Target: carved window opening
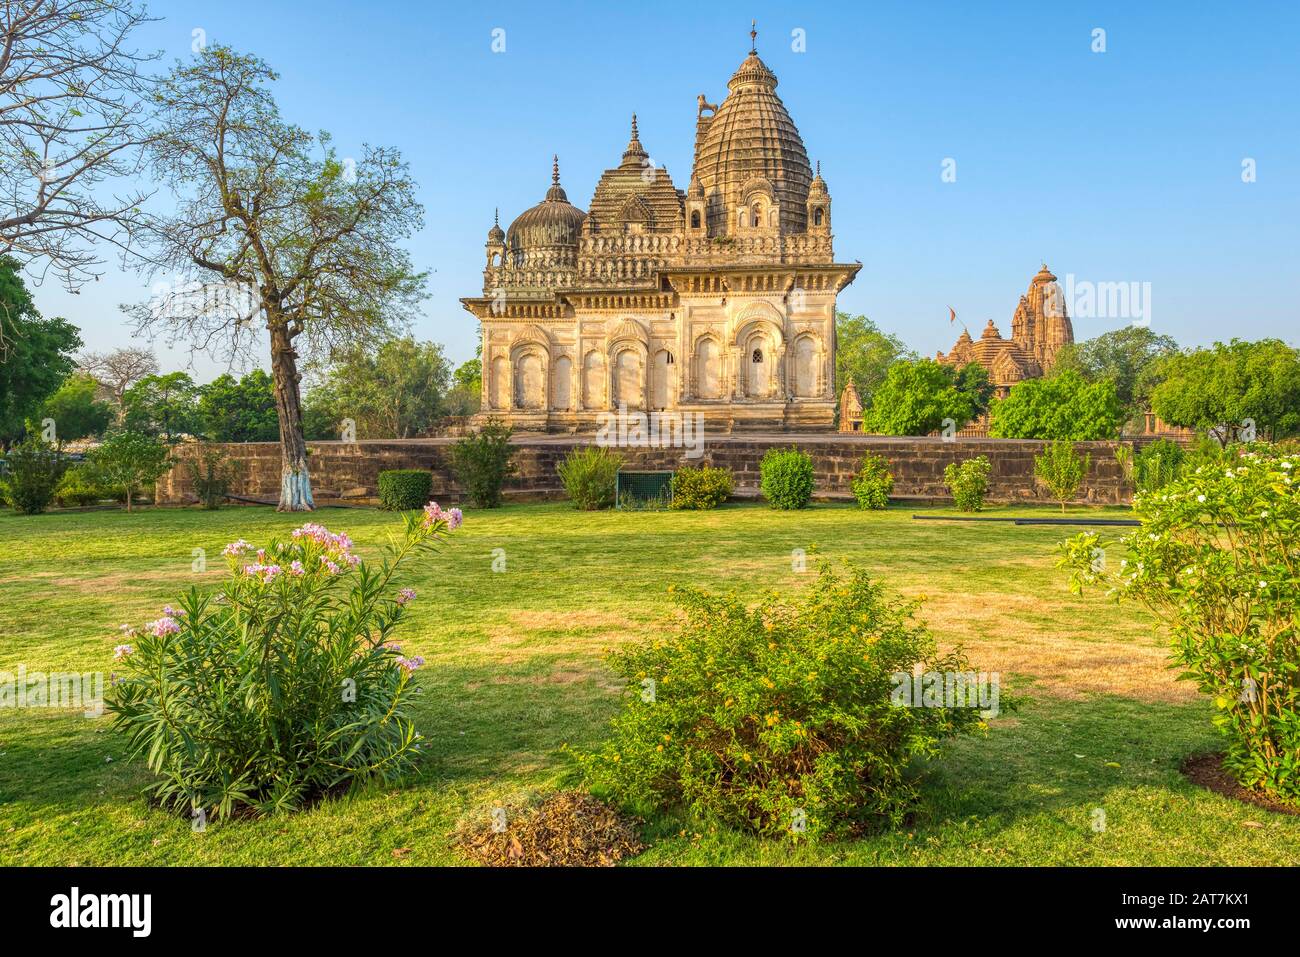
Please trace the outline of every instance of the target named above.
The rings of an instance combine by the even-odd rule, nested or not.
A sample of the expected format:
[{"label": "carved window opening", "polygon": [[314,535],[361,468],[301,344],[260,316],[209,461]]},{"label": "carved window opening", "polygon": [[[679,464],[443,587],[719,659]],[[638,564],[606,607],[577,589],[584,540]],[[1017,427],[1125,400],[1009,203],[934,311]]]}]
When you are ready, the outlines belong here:
[{"label": "carved window opening", "polygon": [[752,355],[752,363],[759,364],[764,361],[762,351],[761,349],[754,349]]},{"label": "carved window opening", "polygon": [[700,228],[700,215],[698,211],[693,211],[691,214],[691,226],[694,230]]},{"label": "carved window opening", "polygon": [[814,225],[819,226],[823,225],[824,212],[822,208],[819,207],[814,210]]}]

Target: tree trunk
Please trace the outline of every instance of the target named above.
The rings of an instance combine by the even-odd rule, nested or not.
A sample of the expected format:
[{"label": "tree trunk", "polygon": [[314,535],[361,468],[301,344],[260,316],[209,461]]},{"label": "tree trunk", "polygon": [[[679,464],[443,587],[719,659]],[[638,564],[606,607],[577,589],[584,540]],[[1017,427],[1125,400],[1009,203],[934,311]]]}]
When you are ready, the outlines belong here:
[{"label": "tree trunk", "polygon": [[270,323],[272,374],[279,426],[282,461],[282,473],[279,511],[314,511],[303,429],[297,358],[290,333],[282,319],[273,316]]}]

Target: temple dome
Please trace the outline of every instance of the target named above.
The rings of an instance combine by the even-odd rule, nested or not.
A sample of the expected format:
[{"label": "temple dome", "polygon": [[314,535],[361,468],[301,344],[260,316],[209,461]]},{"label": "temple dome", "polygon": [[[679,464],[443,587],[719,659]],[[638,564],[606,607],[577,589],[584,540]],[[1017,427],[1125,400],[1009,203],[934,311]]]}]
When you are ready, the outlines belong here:
[{"label": "temple dome", "polygon": [[752,50],[728,83],[729,93],[707,124],[698,145],[694,172],[710,199],[709,213],[712,223],[722,225],[741,202],[744,184],[762,178],[774,184],[774,200],[780,204],[780,224],[783,232],[803,232],[806,228],[808,194],[813,175],[803,140],[780,98],[776,94],[777,78]]},{"label": "temple dome", "polygon": [[587,214],[571,204],[559,183],[558,158],[554,162],[552,184],[543,201],[520,214],[511,224],[507,232],[506,241],[511,250],[522,251],[542,247],[565,246],[577,247],[582,226]]}]

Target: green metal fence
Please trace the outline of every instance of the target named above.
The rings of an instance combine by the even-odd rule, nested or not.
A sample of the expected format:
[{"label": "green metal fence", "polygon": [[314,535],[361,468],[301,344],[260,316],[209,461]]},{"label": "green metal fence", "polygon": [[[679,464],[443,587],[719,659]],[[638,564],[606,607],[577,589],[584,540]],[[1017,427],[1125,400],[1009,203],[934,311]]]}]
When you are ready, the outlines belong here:
[{"label": "green metal fence", "polygon": [[672,480],[674,473],[670,471],[619,471],[616,476],[616,508],[621,509],[667,507],[672,501]]}]

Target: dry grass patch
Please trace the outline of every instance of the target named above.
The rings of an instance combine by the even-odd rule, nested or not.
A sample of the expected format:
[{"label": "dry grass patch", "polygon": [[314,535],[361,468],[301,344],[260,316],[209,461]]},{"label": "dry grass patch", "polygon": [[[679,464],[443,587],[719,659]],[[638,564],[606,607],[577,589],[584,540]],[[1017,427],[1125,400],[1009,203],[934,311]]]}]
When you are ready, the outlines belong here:
[{"label": "dry grass patch", "polygon": [[[1070,603],[1017,594],[978,594],[946,592],[927,598],[920,615],[944,644],[962,644],[983,670],[1029,675],[1038,680],[1038,687],[1064,699],[1075,700],[1094,693],[1120,694],[1147,702],[1173,702],[1193,700],[1199,692],[1190,683],[1178,682],[1168,664],[1168,649],[1160,637],[1136,621],[1125,633],[1101,626]],[[1060,624],[1072,620],[1076,627],[1065,629]]]}]

